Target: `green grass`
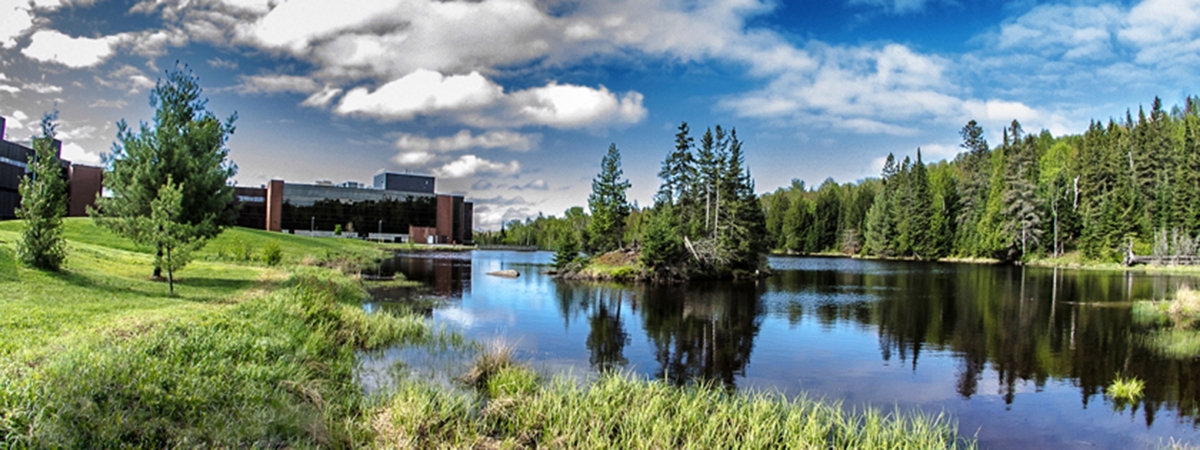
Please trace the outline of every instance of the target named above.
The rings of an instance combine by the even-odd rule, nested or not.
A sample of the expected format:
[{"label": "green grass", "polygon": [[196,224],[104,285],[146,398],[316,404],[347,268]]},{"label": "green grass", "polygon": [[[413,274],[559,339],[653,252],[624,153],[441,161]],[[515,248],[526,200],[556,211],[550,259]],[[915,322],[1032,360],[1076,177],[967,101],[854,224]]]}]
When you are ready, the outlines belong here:
[{"label": "green grass", "polygon": [[16,266],[13,256],[21,222],[0,222],[0,339],[0,447],[71,448],[160,447],[359,447],[373,439],[366,416],[376,401],[363,395],[354,375],[359,353],[398,343],[459,344],[459,337],[432,330],[418,315],[366,314],[360,304],[367,294],[358,279],[335,269],[298,265],[311,259],[323,265],[374,257],[382,252],[372,244],[346,240],[325,240],[238,229],[228,230],[214,241],[241,239],[260,247],[275,240],[284,254],[283,268],[268,268],[261,262],[230,262],[207,250],[179,274],[177,296],[168,296],[166,284],[151,279],[150,252],[81,219],[66,220],[69,255],[63,271],[53,274]]},{"label": "green grass", "polygon": [[1144,382],[1136,377],[1128,378],[1116,377],[1108,387],[1107,392],[1114,400],[1126,402],[1132,402],[1138,400],[1142,395],[1144,387]]},{"label": "green grass", "polygon": [[388,407],[373,420],[378,447],[399,448],[756,448],[932,449],[937,448],[974,448],[974,442],[957,437],[954,425],[944,415],[932,416],[900,412],[884,413],[878,410],[846,411],[840,404],[817,401],[806,398],[786,399],[780,395],[731,393],[719,387],[699,385],[679,388],[660,381],[644,381],[627,374],[606,374],[583,386],[571,379],[558,378],[543,386],[531,387],[533,377],[527,368],[507,367],[492,377],[485,394],[434,388],[412,380],[400,387]]}]

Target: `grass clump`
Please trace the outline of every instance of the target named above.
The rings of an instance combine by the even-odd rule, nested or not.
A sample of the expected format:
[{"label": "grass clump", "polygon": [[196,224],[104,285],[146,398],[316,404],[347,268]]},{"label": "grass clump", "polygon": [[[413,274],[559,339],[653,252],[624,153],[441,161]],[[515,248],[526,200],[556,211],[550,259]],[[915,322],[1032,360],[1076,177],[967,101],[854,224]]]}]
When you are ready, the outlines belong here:
[{"label": "grass clump", "polygon": [[1107,392],[1114,400],[1125,402],[1132,402],[1138,400],[1142,395],[1144,387],[1144,382],[1136,377],[1127,378],[1121,377],[1116,377],[1108,387]]},{"label": "grass clump", "polygon": [[943,415],[929,416],[918,413],[884,413],[874,409],[848,412],[837,403],[827,403],[806,398],[789,399],[777,394],[749,394],[730,392],[718,386],[700,385],[679,388],[662,381],[646,381],[629,374],[609,373],[582,385],[571,379],[559,378],[542,387],[528,368],[509,366],[496,371],[483,388],[472,393],[424,387],[420,382],[408,381],[372,423],[377,435],[377,445],[422,448],[814,448],[893,449],[974,448],[974,442],[957,436],[954,425]]}]

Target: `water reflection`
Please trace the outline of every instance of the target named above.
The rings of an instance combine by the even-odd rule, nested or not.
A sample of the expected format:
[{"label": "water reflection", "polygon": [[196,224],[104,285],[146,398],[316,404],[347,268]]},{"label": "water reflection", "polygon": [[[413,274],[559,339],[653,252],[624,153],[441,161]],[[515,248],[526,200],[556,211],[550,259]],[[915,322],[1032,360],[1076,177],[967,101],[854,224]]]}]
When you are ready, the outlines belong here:
[{"label": "water reflection", "polygon": [[[952,410],[967,432],[978,432],[986,447],[1078,446],[1082,443],[1118,449],[1170,436],[1194,437],[1200,418],[1200,358],[1170,359],[1142,347],[1138,336],[1147,330],[1130,318],[1131,301],[1166,297],[1188,278],[1034,268],[805,258],[773,258],[774,276],[756,283],[709,282],[670,287],[557,281],[542,273],[550,255],[477,252],[450,257],[408,256],[395,261],[395,269],[427,284],[438,294],[460,300],[435,312],[435,320],[461,325],[469,338],[485,340],[500,335],[517,344],[520,352],[532,362],[602,371],[620,368],[681,384],[702,380],[733,388],[748,386],[839,398],[857,404],[917,406],[934,413]],[[1135,376],[1145,381],[1144,399],[1135,405],[1111,404],[1102,392],[1117,375]],[[519,279],[500,279],[483,273],[509,267],[522,273]]]}]

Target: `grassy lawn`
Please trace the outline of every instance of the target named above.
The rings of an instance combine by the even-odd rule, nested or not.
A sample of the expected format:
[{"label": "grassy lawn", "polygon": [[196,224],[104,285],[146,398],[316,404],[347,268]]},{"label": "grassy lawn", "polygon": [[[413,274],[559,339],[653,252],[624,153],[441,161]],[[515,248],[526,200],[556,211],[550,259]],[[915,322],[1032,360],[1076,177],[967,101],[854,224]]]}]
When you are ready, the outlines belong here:
[{"label": "grassy lawn", "polygon": [[[308,238],[240,229],[228,230],[197,255],[198,259],[177,274],[176,296],[168,296],[166,283],[151,279],[151,251],[94,226],[88,218],[66,220],[68,257],[62,272],[48,273],[19,267],[13,260],[21,222],[0,222],[0,341],[0,448],[223,447],[356,447],[371,436],[361,417],[374,401],[365,397],[354,375],[358,353],[401,343],[444,343],[455,338],[434,332],[418,316],[364,313],[360,302],[368,295],[357,279],[331,267],[372,260],[383,254],[376,246],[358,241]],[[221,245],[258,249],[275,240],[284,253],[283,265],[276,267],[226,252]]]}]

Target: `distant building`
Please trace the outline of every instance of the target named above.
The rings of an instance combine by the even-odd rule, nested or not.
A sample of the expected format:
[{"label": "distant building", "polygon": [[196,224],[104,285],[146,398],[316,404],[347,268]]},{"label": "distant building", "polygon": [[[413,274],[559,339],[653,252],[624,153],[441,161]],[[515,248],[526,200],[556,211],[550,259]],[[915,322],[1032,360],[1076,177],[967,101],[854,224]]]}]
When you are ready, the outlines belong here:
[{"label": "distant building", "polygon": [[[20,181],[29,171],[29,164],[34,158],[34,151],[31,147],[5,140],[6,119],[0,116],[0,220],[16,219],[16,212],[21,200],[18,188]],[[95,205],[96,198],[100,195],[103,170],[98,167],[74,164],[69,161],[61,161],[62,173],[68,184],[68,206],[67,215],[71,217],[86,216],[86,208]],[[56,139],[51,143],[57,155],[61,157],[62,142]]]},{"label": "distant building", "polygon": [[336,185],[326,180],[311,184],[289,183],[276,179],[261,187],[236,187],[234,193],[242,208],[237,225],[303,235],[333,236],[339,228],[343,236],[401,242],[460,244],[473,242],[473,203],[464,201],[463,196],[437,195],[434,190],[435,178],[426,176],[391,173],[375,175],[373,189],[353,181]]}]

